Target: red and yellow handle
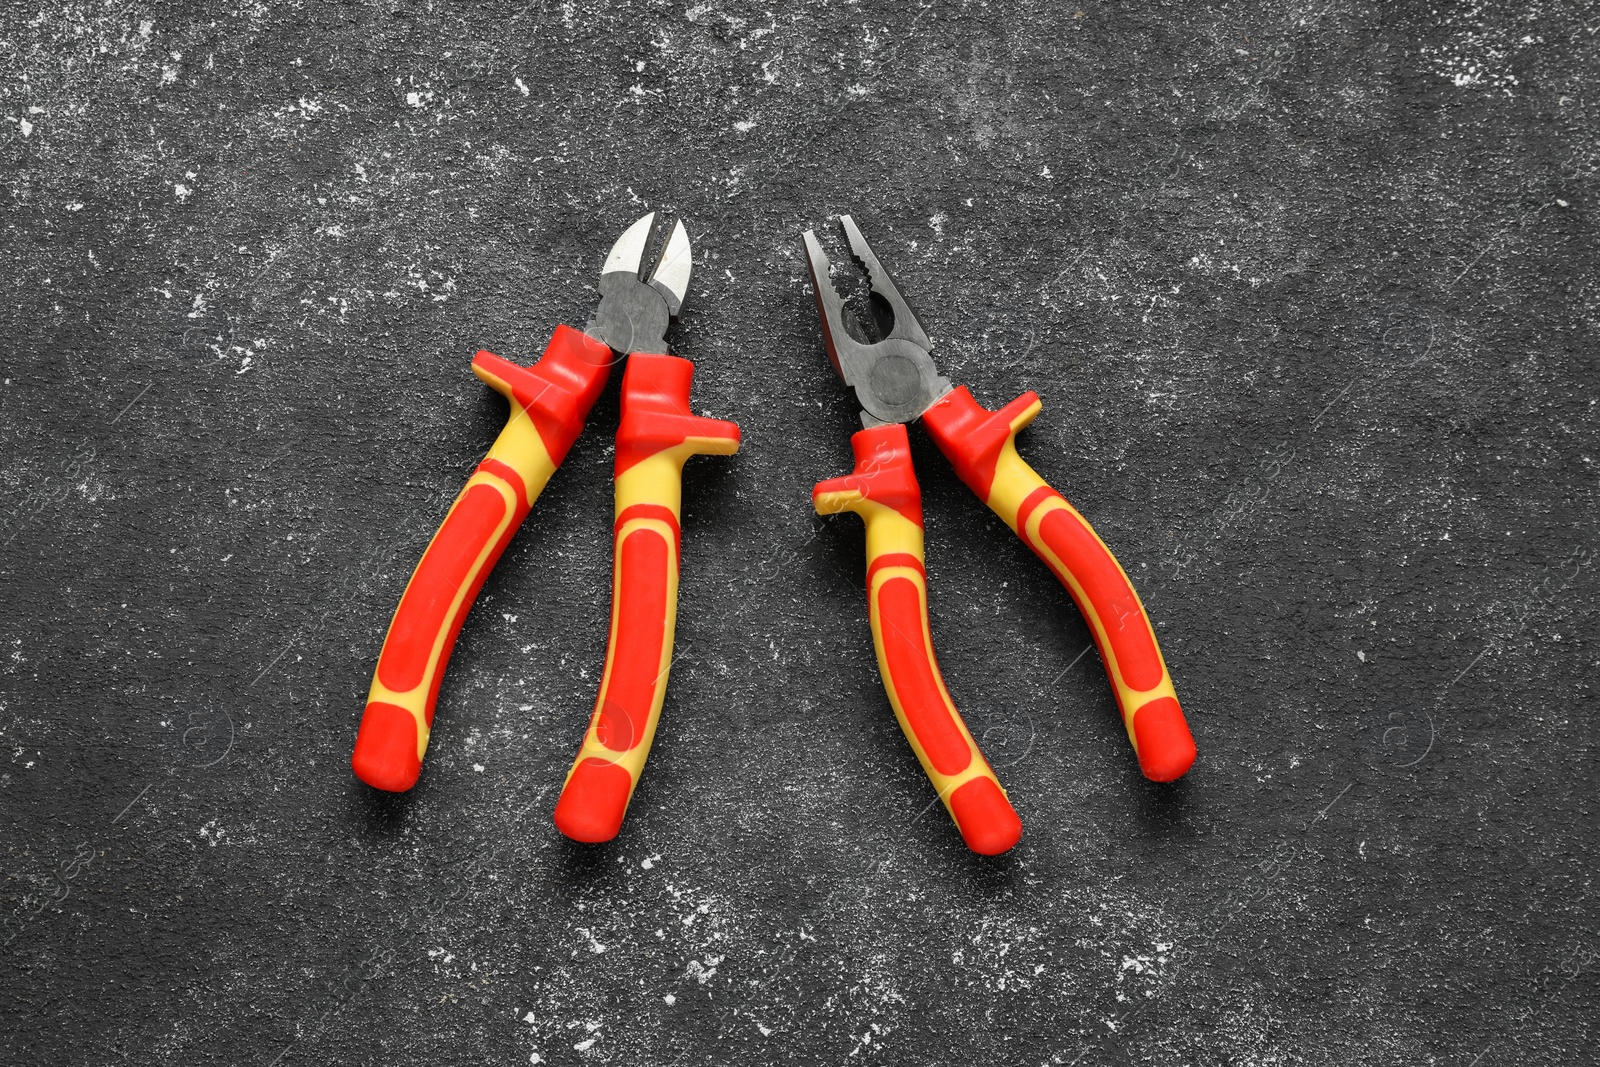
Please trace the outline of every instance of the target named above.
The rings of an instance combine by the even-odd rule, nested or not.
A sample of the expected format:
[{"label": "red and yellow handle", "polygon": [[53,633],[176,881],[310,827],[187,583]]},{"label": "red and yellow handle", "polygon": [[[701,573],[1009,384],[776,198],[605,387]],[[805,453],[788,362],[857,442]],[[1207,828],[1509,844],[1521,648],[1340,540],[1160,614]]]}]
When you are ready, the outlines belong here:
[{"label": "red and yellow handle", "polygon": [[950,460],[960,477],[1047,565],[1066,588],[1090,626],[1143,773],[1154,781],[1171,781],[1185,774],[1197,753],[1149,619],[1124,570],[1087,521],[1016,453],[1015,437],[1042,409],[1038,396],[1030,391],[994,413],[980,406],[965,387],[959,387],[928,409],[922,418],[935,443]]},{"label": "red and yellow handle", "polygon": [[996,855],[1009,849],[1021,838],[1021,821],[958,712],[945,685],[934,652],[928,618],[921,501],[904,424],[888,424],[858,432],[851,437],[856,467],[851,475],[818,483],[813,492],[814,509],[824,515],[850,511],[862,516],[866,526],[868,611],[880,672],[891,705],[905,735],[968,846],[982,855]]},{"label": "red and yellow handle", "polygon": [[740,432],[735,423],[690,415],[689,395],[694,366],[689,361],[665,355],[633,354],[624,376],[616,449],[613,595],[609,642],[596,705],[587,732],[555,808],[554,821],[564,835],[581,842],[604,842],[617,835],[656,731],[672,661],[677,605],[681,538],[680,523],[682,467],[690,456],[702,454],[730,455],[739,448]]},{"label": "red and yellow handle", "polygon": [[399,603],[381,651],[351,761],[358,778],[379,789],[404,792],[416,782],[429,737],[441,678],[464,619],[481,586],[547,482],[581,432],[588,413],[605,384],[613,358],[610,348],[574,328],[559,326],[539,362],[526,369],[483,350],[473,360],[473,373],[511,401],[508,422],[453,504],[422,557]]}]

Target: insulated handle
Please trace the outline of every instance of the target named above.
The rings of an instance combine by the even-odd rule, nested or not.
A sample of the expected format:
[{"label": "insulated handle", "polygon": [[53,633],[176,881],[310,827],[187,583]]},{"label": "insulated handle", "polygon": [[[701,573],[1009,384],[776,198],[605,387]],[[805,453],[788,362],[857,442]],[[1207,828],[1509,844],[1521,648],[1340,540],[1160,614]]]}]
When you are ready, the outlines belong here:
[{"label": "insulated handle", "polygon": [[1030,391],[993,413],[980,406],[963,385],[936,403],[922,416],[931,436],[967,485],[1045,562],[1074,600],[1091,629],[1143,774],[1155,781],[1171,781],[1183,775],[1193,763],[1197,751],[1147,615],[1124,570],[1084,517],[1022,460],[1015,449],[1015,435],[1042,410],[1038,396]]},{"label": "insulated handle", "polygon": [[617,835],[655,735],[672,662],[680,562],[681,475],[686,459],[697,454],[729,455],[737,451],[741,435],[735,423],[690,415],[689,400],[693,363],[667,355],[633,354],[624,376],[616,449],[613,595],[608,647],[596,704],[587,732],[554,810],[554,822],[563,835],[581,842],[605,842]]},{"label": "insulated handle", "polygon": [[982,855],[996,855],[1009,849],[1021,838],[1021,821],[958,712],[942,678],[934,651],[928,619],[922,508],[905,426],[896,422],[860,431],[851,437],[856,467],[851,475],[818,483],[813,492],[814,509],[824,515],[848,511],[858,513],[866,523],[868,613],[882,681],[900,726],[968,846]]},{"label": "insulated handle", "polygon": [[524,368],[483,350],[473,358],[473,373],[510,401],[509,419],[485,458],[470,477],[424,553],[403,594],[381,650],[351,763],[357,776],[373,787],[399,792],[415,784],[429,737],[442,675],[464,619],[481,586],[547,482],[581,432],[586,416],[605,384],[613,358],[608,346],[565,324],[557,328],[542,358],[531,367]]}]

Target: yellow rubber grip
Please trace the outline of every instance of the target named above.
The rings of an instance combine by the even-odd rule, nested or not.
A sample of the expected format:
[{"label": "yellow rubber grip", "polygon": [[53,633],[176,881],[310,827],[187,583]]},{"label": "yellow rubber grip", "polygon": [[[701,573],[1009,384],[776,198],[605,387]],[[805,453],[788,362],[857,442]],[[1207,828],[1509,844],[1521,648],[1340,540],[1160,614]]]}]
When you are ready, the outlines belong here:
[{"label": "yellow rubber grip", "polygon": [[985,856],[1005,852],[1020,839],[1021,822],[955,706],[939,669],[930,630],[920,490],[914,474],[904,425],[890,424],[857,432],[852,439],[857,464],[854,474],[818,484],[812,498],[818,514],[854,512],[865,520],[869,617],[881,677],[896,718],[928,777],[969,847]]}]

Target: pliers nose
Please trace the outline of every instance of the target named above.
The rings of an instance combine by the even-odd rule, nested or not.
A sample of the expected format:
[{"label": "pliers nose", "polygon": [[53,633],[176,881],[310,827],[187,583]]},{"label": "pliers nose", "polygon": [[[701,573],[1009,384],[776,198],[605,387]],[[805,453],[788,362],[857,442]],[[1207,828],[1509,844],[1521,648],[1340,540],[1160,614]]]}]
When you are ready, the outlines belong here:
[{"label": "pliers nose", "polygon": [[866,322],[849,310],[832,281],[832,266],[813,230],[806,230],[803,239],[828,355],[836,371],[855,392],[867,426],[915,420],[931,401],[951,391],[951,382],[939,375],[931,354],[932,343],[883,264],[874,253],[851,216],[845,214],[839,218],[854,258],[864,271],[870,287],[873,322]]},{"label": "pliers nose", "polygon": [[692,254],[689,238],[681,220],[676,221],[653,255],[647,258],[658,223],[655,211],[637,220],[616,241],[608,253],[599,282],[602,301],[595,315],[583,332],[607,345],[619,357],[637,352],[663,352],[666,331],[681,309],[691,274]]}]

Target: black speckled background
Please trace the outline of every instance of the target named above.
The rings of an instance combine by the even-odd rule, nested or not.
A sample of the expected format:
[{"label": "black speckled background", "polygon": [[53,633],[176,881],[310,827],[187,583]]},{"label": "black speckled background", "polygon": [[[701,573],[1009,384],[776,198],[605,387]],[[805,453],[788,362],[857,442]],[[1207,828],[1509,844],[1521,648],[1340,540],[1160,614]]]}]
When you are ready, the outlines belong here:
[{"label": "black speckled background", "polygon": [[[953,4],[82,3],[0,6],[0,233],[10,295],[0,312],[0,804],[0,1062],[156,1064],[1577,1064],[1593,1057],[1600,948],[1594,921],[1595,429],[1600,26],[1588,4]],[[591,849],[561,839],[549,815],[593,700],[606,630],[614,385],[480,597],[453,658],[422,783],[404,798],[375,795],[349,773],[348,754],[384,628],[422,546],[504,418],[504,404],[468,372],[477,347],[532,362],[556,323],[587,320],[603,251],[629,221],[656,207],[690,219],[697,268],[675,350],[697,362],[696,407],[744,425],[743,452],[689,467],[678,662],[655,750],[621,838]],[[1202,750],[1194,773],[1172,788],[1139,777],[1084,626],[1061,589],[914,431],[926,502],[934,629],[948,682],[1023,813],[1024,842],[997,862],[966,853],[882,697],[866,622],[860,523],[812,515],[810,485],[847,469],[855,411],[822,354],[796,234],[854,211],[919,308],[945,371],[992,407],[1031,387],[1045,399],[1023,454],[1090,517],[1142,590]]]}]

